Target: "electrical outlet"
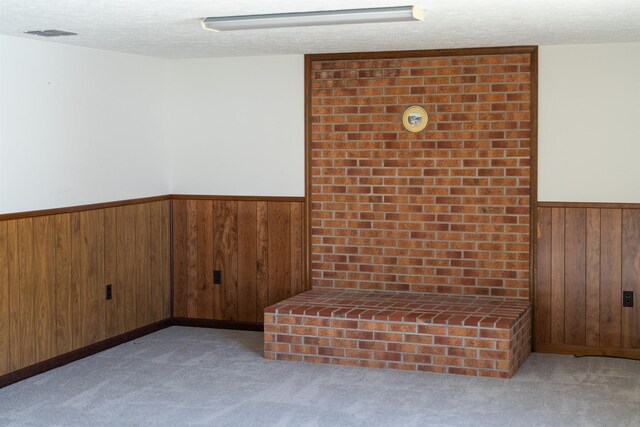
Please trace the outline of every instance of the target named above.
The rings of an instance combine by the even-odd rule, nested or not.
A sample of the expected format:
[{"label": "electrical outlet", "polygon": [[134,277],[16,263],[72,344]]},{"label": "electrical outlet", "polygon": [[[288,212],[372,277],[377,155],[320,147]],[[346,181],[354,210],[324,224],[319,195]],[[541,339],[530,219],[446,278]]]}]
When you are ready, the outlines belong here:
[{"label": "electrical outlet", "polygon": [[221,285],[222,283],[222,271],[220,270],[214,270],[213,275],[213,284],[216,285]]},{"label": "electrical outlet", "polygon": [[112,298],[112,286],[111,284],[107,284],[106,286],[105,293],[106,300],[111,300]]},{"label": "electrical outlet", "polygon": [[623,307],[633,307],[633,291],[623,291]]}]

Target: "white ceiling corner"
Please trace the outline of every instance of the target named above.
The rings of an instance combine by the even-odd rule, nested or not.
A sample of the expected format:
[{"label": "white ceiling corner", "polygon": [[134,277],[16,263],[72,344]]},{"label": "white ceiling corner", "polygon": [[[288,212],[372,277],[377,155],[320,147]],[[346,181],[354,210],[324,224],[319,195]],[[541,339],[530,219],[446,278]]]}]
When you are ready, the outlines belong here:
[{"label": "white ceiling corner", "polygon": [[[144,55],[171,58],[289,54],[499,46],[631,42],[640,42],[640,0],[399,0],[267,0],[257,1],[235,0],[0,0],[0,34]],[[407,5],[420,4],[425,10],[425,22],[389,23],[224,32],[217,33],[201,30],[200,19],[207,16],[221,16]],[[56,29],[77,32],[79,36],[44,39],[23,34],[24,30]]]}]

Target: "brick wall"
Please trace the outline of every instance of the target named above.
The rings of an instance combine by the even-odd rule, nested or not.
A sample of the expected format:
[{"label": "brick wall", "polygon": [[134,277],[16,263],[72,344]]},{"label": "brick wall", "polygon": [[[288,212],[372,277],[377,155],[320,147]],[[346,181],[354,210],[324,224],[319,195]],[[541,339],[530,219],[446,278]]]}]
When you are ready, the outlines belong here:
[{"label": "brick wall", "polygon": [[[315,60],[311,61],[311,233],[312,279],[314,288],[344,288],[529,298],[530,90],[530,56],[526,54],[488,55],[329,61]],[[413,134],[402,128],[402,112],[411,105],[421,105],[429,112],[430,122],[425,131]]]}]

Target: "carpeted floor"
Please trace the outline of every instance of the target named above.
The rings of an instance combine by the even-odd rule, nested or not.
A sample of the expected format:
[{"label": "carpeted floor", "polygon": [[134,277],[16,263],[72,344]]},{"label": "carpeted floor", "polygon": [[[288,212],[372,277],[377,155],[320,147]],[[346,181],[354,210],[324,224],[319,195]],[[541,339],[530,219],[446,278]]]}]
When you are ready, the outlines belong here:
[{"label": "carpeted floor", "polygon": [[288,426],[432,426],[485,425],[493,426],[592,425],[640,425],[640,361],[605,358],[576,358],[569,356],[533,354],[511,380],[505,380],[413,372],[269,361],[262,358],[262,333],[172,327],[0,390],[0,425],[46,425],[125,426],[129,425]]}]

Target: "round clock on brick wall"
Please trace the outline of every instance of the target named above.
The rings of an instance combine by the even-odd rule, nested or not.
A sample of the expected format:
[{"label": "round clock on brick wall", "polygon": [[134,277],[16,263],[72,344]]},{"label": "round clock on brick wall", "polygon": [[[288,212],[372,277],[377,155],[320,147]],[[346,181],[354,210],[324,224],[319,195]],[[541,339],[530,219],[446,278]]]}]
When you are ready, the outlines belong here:
[{"label": "round clock on brick wall", "polygon": [[403,116],[403,124],[406,129],[411,132],[419,132],[423,130],[427,125],[429,120],[428,115],[425,109],[419,106],[410,106],[404,111]]}]

